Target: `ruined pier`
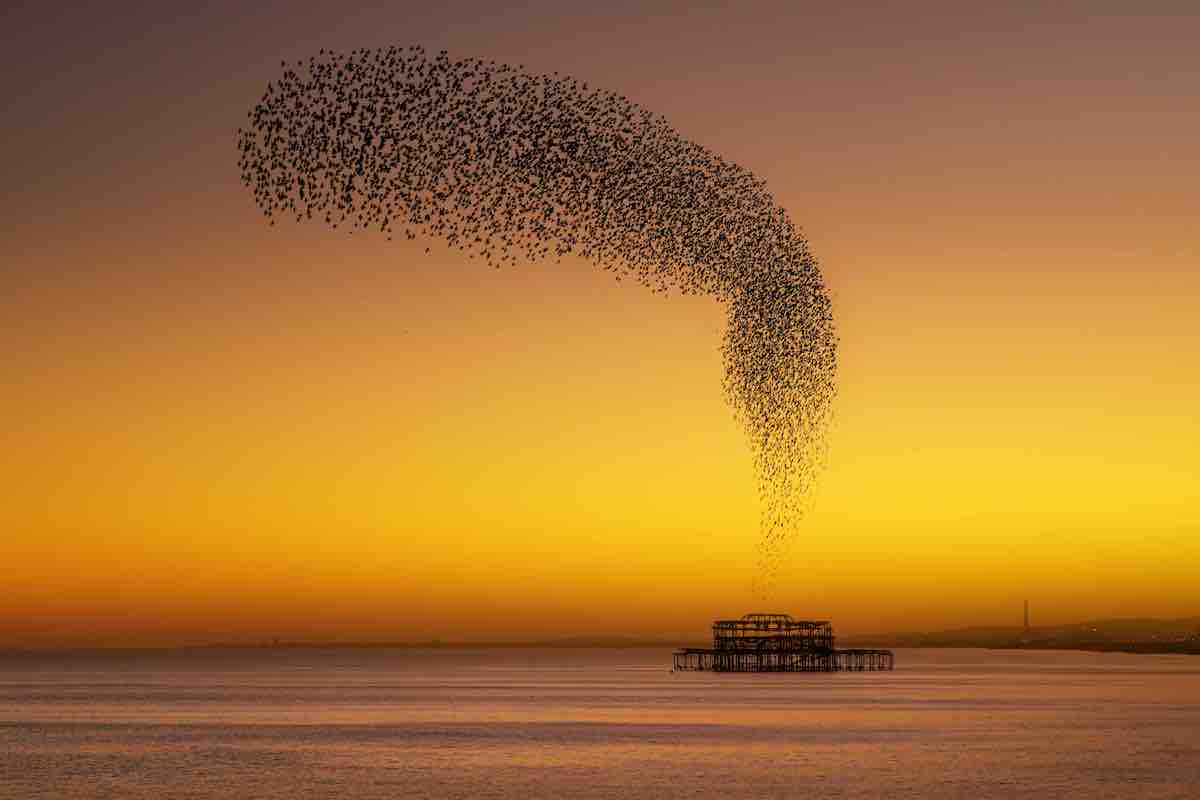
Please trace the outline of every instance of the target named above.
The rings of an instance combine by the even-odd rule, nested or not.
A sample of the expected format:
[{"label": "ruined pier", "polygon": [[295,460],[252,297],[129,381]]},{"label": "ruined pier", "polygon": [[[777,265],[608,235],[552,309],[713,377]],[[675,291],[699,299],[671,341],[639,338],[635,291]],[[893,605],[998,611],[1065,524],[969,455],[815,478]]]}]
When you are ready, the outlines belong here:
[{"label": "ruined pier", "polygon": [[894,670],[894,655],[891,650],[869,649],[837,649],[831,623],[826,621],[797,620],[786,614],[751,613],[736,620],[718,620],[713,623],[713,648],[682,648],[673,654],[673,669],[680,671],[750,672],[825,672]]}]

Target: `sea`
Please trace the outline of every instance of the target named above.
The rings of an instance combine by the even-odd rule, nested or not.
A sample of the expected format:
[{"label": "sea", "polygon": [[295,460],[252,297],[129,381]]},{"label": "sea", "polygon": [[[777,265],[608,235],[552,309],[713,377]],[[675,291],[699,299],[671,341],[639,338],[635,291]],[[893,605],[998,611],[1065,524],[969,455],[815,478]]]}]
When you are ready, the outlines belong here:
[{"label": "sea", "polygon": [[254,799],[359,798],[970,798],[1200,798],[1200,656],[954,649],[897,650],[893,672],[818,674],[671,673],[668,649],[419,649],[284,647],[0,656],[0,798]]}]

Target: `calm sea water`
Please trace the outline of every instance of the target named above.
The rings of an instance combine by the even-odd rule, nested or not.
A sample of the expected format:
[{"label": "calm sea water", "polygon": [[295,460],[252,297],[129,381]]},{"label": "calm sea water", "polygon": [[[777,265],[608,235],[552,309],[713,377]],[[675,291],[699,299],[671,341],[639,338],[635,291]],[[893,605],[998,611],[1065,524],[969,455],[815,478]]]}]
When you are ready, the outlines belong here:
[{"label": "calm sea water", "polygon": [[1200,657],[961,650],[901,650],[895,673],[759,675],[670,674],[668,651],[644,649],[430,651],[330,649],[221,651],[164,655],[0,659],[0,798],[487,798],[742,797],[901,798],[1200,798]]}]

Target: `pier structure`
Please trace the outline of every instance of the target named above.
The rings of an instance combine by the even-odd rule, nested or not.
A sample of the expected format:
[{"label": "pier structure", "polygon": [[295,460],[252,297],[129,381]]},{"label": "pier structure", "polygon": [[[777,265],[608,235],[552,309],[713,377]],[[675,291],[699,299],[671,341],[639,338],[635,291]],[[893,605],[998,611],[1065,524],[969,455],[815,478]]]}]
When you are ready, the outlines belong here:
[{"label": "pier structure", "polygon": [[685,671],[746,672],[824,672],[893,670],[895,657],[890,650],[862,649],[837,649],[831,623],[826,621],[797,620],[786,614],[751,613],[735,620],[718,620],[713,623],[713,648],[683,648],[673,653],[673,670]]}]

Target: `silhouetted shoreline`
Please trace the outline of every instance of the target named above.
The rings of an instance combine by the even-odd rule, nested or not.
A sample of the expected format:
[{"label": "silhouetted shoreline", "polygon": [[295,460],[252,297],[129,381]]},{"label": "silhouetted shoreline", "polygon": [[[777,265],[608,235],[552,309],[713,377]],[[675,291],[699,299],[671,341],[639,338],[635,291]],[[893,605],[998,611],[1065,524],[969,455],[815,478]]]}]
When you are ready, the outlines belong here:
[{"label": "silhouetted shoreline", "polygon": [[[1165,620],[1153,619],[1104,620],[1057,626],[1036,626],[1026,629],[1019,626],[978,627],[941,631],[843,636],[842,640],[852,647],[1014,649],[1200,655],[1200,617]],[[520,641],[445,641],[438,639],[412,641],[260,640],[165,646],[0,647],[0,658],[43,656],[159,655],[300,649],[392,649],[421,650],[560,649],[674,648],[706,645],[705,641],[611,636],[582,636]]]},{"label": "silhouetted shoreline", "polygon": [[858,646],[881,646],[897,648],[976,648],[999,649],[1066,650],[1100,652],[1121,652],[1141,654],[1185,654],[1200,655],[1200,616],[1172,620],[1149,619],[1098,620],[1067,625],[1022,627],[1018,626],[966,628],[946,631],[878,634],[845,638]]},{"label": "silhouetted shoreline", "polygon": [[554,649],[611,649],[644,648],[675,649],[680,645],[678,640],[625,639],[618,637],[597,637],[593,638],[570,638],[547,640],[509,641],[285,641],[211,643],[194,645],[134,646],[0,647],[0,658],[25,656],[126,654],[165,655],[172,654],[283,650],[378,649],[427,650]]}]

